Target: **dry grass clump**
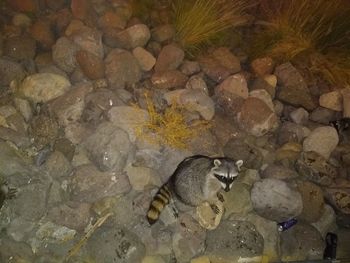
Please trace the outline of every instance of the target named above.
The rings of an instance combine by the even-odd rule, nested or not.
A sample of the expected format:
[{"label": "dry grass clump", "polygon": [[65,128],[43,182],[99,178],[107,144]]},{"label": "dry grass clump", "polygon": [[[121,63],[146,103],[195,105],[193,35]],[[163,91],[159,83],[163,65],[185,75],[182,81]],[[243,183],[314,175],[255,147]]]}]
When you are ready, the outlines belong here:
[{"label": "dry grass clump", "polygon": [[311,70],[315,73],[320,73],[325,79],[334,84],[344,85],[344,80],[348,80],[350,76],[350,63],[348,58],[350,54],[350,12],[350,4],[343,0],[291,0],[287,1],[281,0],[275,1],[261,0],[260,10],[264,16],[265,22],[260,23],[264,26],[262,32],[259,32],[257,36],[251,52],[252,57],[267,55],[272,57],[280,61],[296,60],[299,56],[313,58]]},{"label": "dry grass clump", "polygon": [[136,135],[140,138],[152,143],[167,145],[175,148],[186,149],[189,141],[199,135],[203,131],[211,127],[208,121],[200,120],[190,123],[187,122],[184,114],[185,109],[174,103],[163,112],[158,112],[150,98],[145,94],[147,109],[150,117],[150,121],[136,128]]},{"label": "dry grass clump", "polygon": [[248,17],[243,12],[250,6],[247,0],[174,0],[173,3],[174,25],[176,30],[176,41],[185,49],[190,53],[198,50],[210,44],[218,38],[222,37],[221,33],[228,29],[243,25],[248,21]]}]

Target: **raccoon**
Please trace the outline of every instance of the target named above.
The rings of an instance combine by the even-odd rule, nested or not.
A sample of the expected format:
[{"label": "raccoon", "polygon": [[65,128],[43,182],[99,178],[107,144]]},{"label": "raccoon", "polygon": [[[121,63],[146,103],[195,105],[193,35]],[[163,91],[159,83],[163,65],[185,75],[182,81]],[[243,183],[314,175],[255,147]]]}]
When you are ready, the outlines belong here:
[{"label": "raccoon", "polygon": [[168,181],[159,189],[150,205],[147,215],[148,222],[152,225],[158,220],[161,212],[167,204],[169,204],[172,199],[176,199],[189,206],[195,207],[206,201],[210,202],[216,200],[217,200],[220,189],[224,189],[227,193],[230,190],[234,181],[238,175],[243,162],[242,160],[235,161],[225,157],[213,158],[201,155],[196,155],[184,159],[178,166]]}]

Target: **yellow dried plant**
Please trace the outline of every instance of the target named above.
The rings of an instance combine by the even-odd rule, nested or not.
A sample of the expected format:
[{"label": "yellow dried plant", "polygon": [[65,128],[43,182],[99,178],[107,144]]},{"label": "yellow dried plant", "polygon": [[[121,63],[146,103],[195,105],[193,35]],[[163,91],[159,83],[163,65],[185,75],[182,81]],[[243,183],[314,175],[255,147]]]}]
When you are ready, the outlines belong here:
[{"label": "yellow dried plant", "polygon": [[146,93],[145,97],[147,105],[147,109],[149,116],[149,121],[137,127],[136,128],[136,136],[151,143],[171,146],[171,147],[183,149],[187,148],[188,142],[202,132],[210,128],[210,122],[203,120],[199,120],[189,123],[186,120],[185,113],[185,109],[174,102],[170,107],[166,108],[164,112],[159,112],[155,109],[155,105]]}]

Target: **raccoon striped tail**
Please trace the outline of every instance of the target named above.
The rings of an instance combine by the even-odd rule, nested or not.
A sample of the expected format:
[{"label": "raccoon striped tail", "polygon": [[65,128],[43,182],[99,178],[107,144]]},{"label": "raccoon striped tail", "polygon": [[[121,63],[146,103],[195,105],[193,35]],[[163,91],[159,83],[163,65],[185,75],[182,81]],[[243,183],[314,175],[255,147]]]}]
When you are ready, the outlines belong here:
[{"label": "raccoon striped tail", "polygon": [[150,205],[150,207],[147,213],[147,219],[150,225],[153,225],[159,218],[160,214],[165,207],[170,202],[171,198],[171,194],[167,185],[168,184],[164,184],[158,191],[154,197]]}]

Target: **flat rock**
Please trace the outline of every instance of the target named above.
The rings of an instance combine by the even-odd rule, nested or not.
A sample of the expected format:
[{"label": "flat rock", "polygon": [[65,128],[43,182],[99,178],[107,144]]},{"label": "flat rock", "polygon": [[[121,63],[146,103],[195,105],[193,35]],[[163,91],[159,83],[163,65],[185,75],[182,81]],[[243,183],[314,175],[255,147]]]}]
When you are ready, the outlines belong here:
[{"label": "flat rock", "polygon": [[99,57],[90,52],[83,50],[81,50],[76,53],[76,60],[78,64],[83,72],[85,76],[92,80],[100,79],[104,77],[105,71],[103,60]]},{"label": "flat rock", "polygon": [[158,72],[153,74],[151,78],[152,83],[155,88],[164,89],[177,88],[185,86],[186,83],[188,79],[188,77],[184,74],[177,70],[170,70],[172,71]]},{"label": "flat rock", "polygon": [[52,48],[52,58],[55,64],[66,73],[72,73],[76,67],[77,63],[75,55],[78,50],[79,50],[79,46],[72,41],[66,37],[62,37],[57,40],[55,44]]},{"label": "flat rock", "polygon": [[279,222],[283,222],[297,216],[301,214],[303,207],[302,198],[299,192],[291,188],[286,182],[279,180],[270,178],[272,179],[264,179],[255,183],[251,191],[251,198],[253,205],[254,209],[259,215],[271,220]]},{"label": "flat rock", "polygon": [[102,172],[98,170],[95,166],[91,165],[84,165],[79,167],[78,167],[76,171],[72,176],[69,181],[71,197],[72,201],[92,203],[100,199],[111,196],[128,192],[131,188],[126,174],[121,173],[109,172]]},{"label": "flat rock", "polygon": [[150,39],[151,35],[149,28],[144,24],[138,24],[131,26],[122,31],[121,31],[115,35],[116,47],[127,49],[133,49],[137,47],[144,47]]},{"label": "flat rock", "polygon": [[133,49],[132,53],[137,60],[138,60],[140,66],[143,71],[149,71],[153,68],[156,63],[156,60],[152,54],[143,48],[141,47],[135,47],[137,48]]}]

